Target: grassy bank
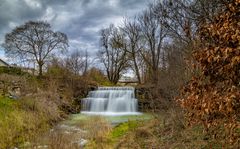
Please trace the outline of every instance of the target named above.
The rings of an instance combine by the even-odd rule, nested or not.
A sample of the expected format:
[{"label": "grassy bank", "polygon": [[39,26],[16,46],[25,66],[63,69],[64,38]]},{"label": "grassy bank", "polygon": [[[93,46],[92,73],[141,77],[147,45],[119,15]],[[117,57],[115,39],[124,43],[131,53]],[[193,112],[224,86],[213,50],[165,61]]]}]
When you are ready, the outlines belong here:
[{"label": "grassy bank", "polygon": [[201,125],[197,125],[193,127],[187,127],[183,116],[180,111],[176,110],[169,110],[160,112],[155,114],[154,118],[146,121],[134,121],[121,124],[117,127],[113,128],[112,134],[112,138],[115,140],[114,144],[114,148],[132,148],[139,149],[158,148],[160,147],[164,149],[167,148],[176,149],[180,148],[193,149],[191,148],[198,149],[206,149],[210,148],[214,149],[225,148],[237,148],[240,146],[230,146],[224,143],[224,139],[213,139],[208,134],[204,133],[204,129]]},{"label": "grassy bank", "polygon": [[[136,149],[159,148],[183,148],[190,149],[194,148],[199,149],[211,148],[215,149],[224,148],[234,148],[234,147],[224,144],[223,140],[214,140],[207,134],[203,132],[204,128],[200,125],[197,125],[193,127],[186,127],[186,122],[181,112],[177,110],[170,110],[166,111],[163,111],[156,114],[152,115],[150,119],[140,119],[136,116],[130,116],[129,121],[121,123],[120,124],[105,131],[106,125],[109,126],[109,122],[110,122],[108,117],[101,119],[100,123],[98,123],[99,120],[94,118],[86,123],[89,127],[88,128],[92,130],[91,133],[96,134],[102,134],[97,137],[93,134],[92,138],[89,138],[90,142],[88,143],[86,148],[90,149],[99,148],[107,148],[111,149],[116,148],[132,148]],[[113,119],[121,119],[121,117],[114,117]],[[99,128],[97,129],[91,129],[93,128]]]},{"label": "grassy bank", "polygon": [[57,121],[60,117],[59,113],[51,113],[52,111],[51,107],[44,107],[43,103],[41,101],[37,101],[33,99],[24,99],[16,100],[10,99],[7,97],[0,96],[0,148],[5,148],[22,147],[26,142],[34,140],[36,137],[48,130],[51,125],[52,124]]},{"label": "grassy bank", "polygon": [[131,131],[134,131],[134,129],[142,125],[144,120],[149,120],[153,118],[151,114],[146,114],[134,116],[92,116],[81,114],[74,114],[66,120],[60,123],[48,134],[41,138],[37,140],[36,146],[40,146],[47,145],[51,149],[72,149],[79,148],[79,143],[81,139],[87,140],[87,144],[86,144],[85,148],[90,149],[106,148],[108,149],[115,148],[121,138]]},{"label": "grassy bank", "polygon": [[220,140],[211,140],[209,136],[203,133],[203,128],[200,126],[190,127],[186,127],[185,121],[183,115],[177,110],[173,110],[163,111],[156,114],[146,114],[135,116],[121,116],[111,117],[88,116],[81,114],[74,114],[67,120],[60,123],[59,125],[64,125],[69,127],[67,129],[74,129],[66,131],[66,130],[57,131],[53,133],[49,133],[47,136],[48,140],[44,140],[46,137],[41,134],[46,134],[51,126],[61,119],[61,111],[50,105],[46,106],[43,101],[39,101],[34,99],[27,99],[15,100],[0,96],[0,148],[7,148],[18,147],[22,148],[28,142],[34,142],[33,146],[46,145],[51,149],[75,149],[79,148],[78,143],[80,137],[88,141],[85,148],[90,149],[109,148],[107,149],[118,148],[133,148],[137,149],[152,148],[203,148],[229,148]]},{"label": "grassy bank", "polygon": [[[203,128],[199,127],[190,128],[186,128],[184,123],[184,119],[179,111],[165,111],[157,114],[146,114],[135,116],[114,116],[116,117],[108,116],[101,117],[97,116],[89,116],[81,114],[76,114],[72,115],[70,119],[63,123],[72,126],[76,126],[82,129],[86,130],[87,134],[83,137],[88,140],[86,147],[87,149],[102,148],[140,148],[138,149],[147,148],[157,148],[160,146],[163,148],[206,148],[211,147],[216,148],[220,146],[214,142],[207,143],[206,138],[203,134]],[[116,126],[116,122],[118,123]]]}]

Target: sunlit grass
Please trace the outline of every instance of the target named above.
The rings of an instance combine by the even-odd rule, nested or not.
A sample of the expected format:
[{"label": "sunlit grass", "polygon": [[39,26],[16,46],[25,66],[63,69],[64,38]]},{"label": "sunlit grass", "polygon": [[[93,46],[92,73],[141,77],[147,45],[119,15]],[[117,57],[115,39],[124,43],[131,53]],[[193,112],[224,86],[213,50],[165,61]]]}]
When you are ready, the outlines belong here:
[{"label": "sunlit grass", "polygon": [[15,104],[16,104],[15,100],[10,99],[6,97],[0,96],[0,119],[2,119],[14,109],[13,106]]},{"label": "sunlit grass", "polygon": [[[51,117],[47,114],[45,109],[39,110],[36,106],[39,106],[35,103],[29,102],[27,100],[23,99],[16,100],[1,96],[0,99],[0,148],[6,148],[21,147],[27,142],[34,139],[40,134],[41,134],[45,132],[50,128],[49,122]],[[36,107],[35,109],[31,108],[32,107]]]},{"label": "sunlit grass", "polygon": [[138,127],[138,126],[140,122],[138,121],[128,121],[130,122],[126,122],[118,125],[119,126],[114,127],[112,133],[111,131],[111,136],[113,139],[117,139],[122,136],[126,134],[128,131],[133,130]]},{"label": "sunlit grass", "polygon": [[119,139],[125,135],[130,131],[132,131],[140,125],[144,123],[141,122],[154,118],[152,114],[144,113],[146,114],[136,115],[114,116],[98,116],[94,115],[76,114],[71,115],[68,120],[67,120],[62,123],[68,125],[73,126],[77,126],[82,129],[86,130],[88,135],[87,140],[89,140],[89,142],[86,147],[87,148],[101,147],[104,148],[114,148],[114,147],[119,140]]}]

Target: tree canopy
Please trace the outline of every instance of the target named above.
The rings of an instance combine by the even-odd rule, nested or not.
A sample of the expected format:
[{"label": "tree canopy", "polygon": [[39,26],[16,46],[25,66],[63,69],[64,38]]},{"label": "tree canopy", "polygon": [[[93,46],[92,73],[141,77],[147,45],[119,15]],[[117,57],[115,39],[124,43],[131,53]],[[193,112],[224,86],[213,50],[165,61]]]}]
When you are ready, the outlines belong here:
[{"label": "tree canopy", "polygon": [[51,29],[51,25],[49,23],[42,21],[29,21],[22,25],[18,26],[9,33],[8,32],[5,36],[5,41],[3,44],[5,51],[7,57],[16,58],[20,59],[22,63],[23,61],[33,62],[37,64],[39,73],[39,76],[42,76],[43,66],[44,66],[46,62],[55,51],[59,51],[66,50],[68,45],[68,40],[67,36],[63,33],[59,32],[55,32]]}]

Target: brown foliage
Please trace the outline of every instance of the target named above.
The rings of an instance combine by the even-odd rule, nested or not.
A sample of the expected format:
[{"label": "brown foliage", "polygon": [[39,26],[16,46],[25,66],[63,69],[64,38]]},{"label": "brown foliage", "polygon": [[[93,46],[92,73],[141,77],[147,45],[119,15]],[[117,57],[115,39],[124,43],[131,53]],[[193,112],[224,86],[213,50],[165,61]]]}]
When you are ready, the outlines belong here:
[{"label": "brown foliage", "polygon": [[240,128],[239,118],[240,110],[239,112],[240,104],[240,52],[240,0],[231,0],[226,5],[226,7],[220,15],[216,17],[214,22],[201,27],[199,34],[204,47],[194,53],[194,59],[198,62],[198,66],[201,70],[199,75],[194,77],[183,90],[183,97],[179,100],[183,108],[186,109],[190,124],[201,123],[205,126],[205,130],[216,138],[220,137],[222,135],[220,130],[223,130],[225,136],[223,136],[228,142],[233,143],[239,139],[239,134],[235,131]]}]

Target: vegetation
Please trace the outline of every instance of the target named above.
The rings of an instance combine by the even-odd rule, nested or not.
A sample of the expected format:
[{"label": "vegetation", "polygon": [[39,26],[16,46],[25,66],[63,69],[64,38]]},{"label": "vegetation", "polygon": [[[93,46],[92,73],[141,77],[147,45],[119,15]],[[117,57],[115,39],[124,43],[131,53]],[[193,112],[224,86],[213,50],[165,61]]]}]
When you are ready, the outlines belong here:
[{"label": "vegetation", "polygon": [[5,50],[6,55],[10,57],[19,58],[22,62],[26,61],[30,62],[34,62],[37,64],[38,68],[39,76],[42,76],[43,71],[43,67],[46,63],[46,62],[57,48],[59,51],[60,49],[65,50],[68,44],[67,36],[64,34],[60,32],[55,32],[51,30],[51,26],[47,23],[42,21],[30,21],[26,23],[25,24],[15,28],[11,33],[6,34],[5,39],[3,46]]},{"label": "vegetation", "polygon": [[[124,116],[110,117],[106,116],[101,117],[97,116],[88,116],[80,114],[76,115],[75,114],[71,120],[66,122],[71,125],[76,126],[76,125],[83,129],[87,131],[87,134],[84,136],[90,141],[86,146],[86,148],[91,148],[89,149],[96,148],[115,148],[119,142],[121,138],[131,131],[134,131],[137,127],[142,126],[142,125],[145,120],[149,120],[149,117],[144,116],[146,115],[135,117],[136,116]],[[118,120],[118,124],[114,127],[109,124],[114,123]],[[129,118],[129,121],[125,121],[127,117]]]},{"label": "vegetation", "polygon": [[[203,125],[205,133],[201,134],[208,136],[205,142],[209,143],[214,139],[220,146],[231,145],[228,147],[236,147],[239,137],[239,90],[239,72],[240,68],[239,53],[239,11],[240,5],[238,0],[225,1],[225,0],[206,1],[202,0],[198,1],[190,1],[178,0],[176,1],[160,1],[149,5],[148,9],[141,14],[137,16],[135,20],[131,21],[126,20],[124,25],[115,30],[119,31],[113,34],[118,35],[122,35],[118,42],[121,48],[127,52],[128,69],[133,69],[137,77],[139,82],[149,86],[150,90],[150,106],[156,112],[160,112],[163,105],[168,111],[170,105],[176,107],[173,99],[178,96],[178,100],[186,114],[189,124]],[[180,95],[179,89],[184,85],[185,87]],[[107,44],[114,50],[115,45]],[[135,66],[139,63],[140,68]]]},{"label": "vegetation", "polygon": [[111,134],[111,137],[114,139],[120,138],[121,137],[127,133],[127,132],[136,128],[139,123],[137,122],[139,121],[130,121],[119,125],[114,128]]},{"label": "vegetation", "polygon": [[6,67],[2,66],[1,68],[0,66],[0,74],[4,73],[7,74],[16,75],[20,75],[27,74],[23,72],[20,68],[14,67]]},{"label": "vegetation", "polygon": [[200,35],[203,45],[195,52],[194,57],[197,62],[196,67],[199,72],[188,84],[183,91],[183,97],[180,101],[182,105],[187,111],[187,115],[191,124],[198,123],[202,123],[204,126],[206,131],[211,134],[214,138],[218,139],[222,138],[231,143],[239,141],[239,126],[240,84],[240,72],[239,74],[240,66],[240,30],[239,17],[240,9],[240,4],[238,0],[234,0],[226,4],[226,8],[210,23],[204,24],[200,31]]},{"label": "vegetation", "polygon": [[239,118],[240,80],[240,23],[240,0],[194,0],[190,1],[184,0],[161,0],[148,5],[145,11],[136,16],[135,19],[126,19],[123,26],[118,27],[111,25],[100,32],[100,49],[98,53],[98,58],[104,67],[104,71],[93,65],[93,60],[87,52],[74,51],[64,57],[57,57],[53,55],[55,50],[67,48],[68,43],[66,35],[60,32],[53,32],[49,24],[45,22],[28,22],[16,28],[12,32],[7,34],[3,46],[8,57],[16,56],[20,59],[30,61],[37,65],[40,78],[17,67],[0,67],[0,148],[26,147],[28,142],[32,143],[33,148],[37,148],[47,130],[70,114],[77,113],[81,110],[81,99],[86,96],[88,92],[99,86],[109,86],[116,85],[123,74],[129,70],[133,71],[138,81],[137,94],[145,111],[152,113],[134,117],[128,116],[109,118],[95,116],[89,117],[74,115],[64,123],[81,131],[66,132],[61,130],[48,134],[47,144],[49,148],[56,149],[60,146],[64,149],[79,147],[77,138],[87,138],[86,148],[159,148],[159,145],[163,148],[239,148],[240,128]]},{"label": "vegetation", "polygon": [[[0,148],[5,148],[20,147],[18,148],[38,147],[40,142],[39,138],[60,121],[67,118],[67,114],[79,112],[80,106],[80,99],[85,96],[91,88],[105,83],[109,84],[107,80],[101,72],[100,70],[96,69],[95,70],[91,69],[83,76],[76,74],[66,65],[65,61],[58,61],[54,60],[48,67],[48,70],[41,79],[26,72],[24,72],[19,68],[3,67],[0,76],[1,96],[0,101]],[[60,133],[58,134],[52,134],[49,140],[52,148],[57,147],[54,143],[61,138],[65,140],[72,138],[61,133]],[[73,149],[76,145],[70,145]],[[63,141],[62,144],[67,143],[67,141]],[[65,144],[63,147],[70,147]]]},{"label": "vegetation", "polygon": [[57,115],[60,113],[52,113],[53,109],[49,107],[43,107],[42,103],[33,101],[28,99],[24,99],[20,102],[4,97],[0,97],[0,138],[1,136],[0,144],[0,148],[5,148],[18,147],[22,146],[26,142],[32,140],[38,136],[40,134],[46,131],[47,131],[50,126],[51,122],[56,121],[61,116]]},{"label": "vegetation", "polygon": [[124,70],[126,70],[127,66],[127,53],[125,49],[126,48],[126,44],[124,42],[124,38],[123,34],[119,31],[120,30],[112,25],[110,25],[110,27],[106,29],[101,30],[101,38],[100,40],[102,48],[99,52],[99,58],[104,65],[105,68],[107,73],[107,76],[110,82],[114,83],[112,84],[117,84],[117,83],[121,76]]}]

